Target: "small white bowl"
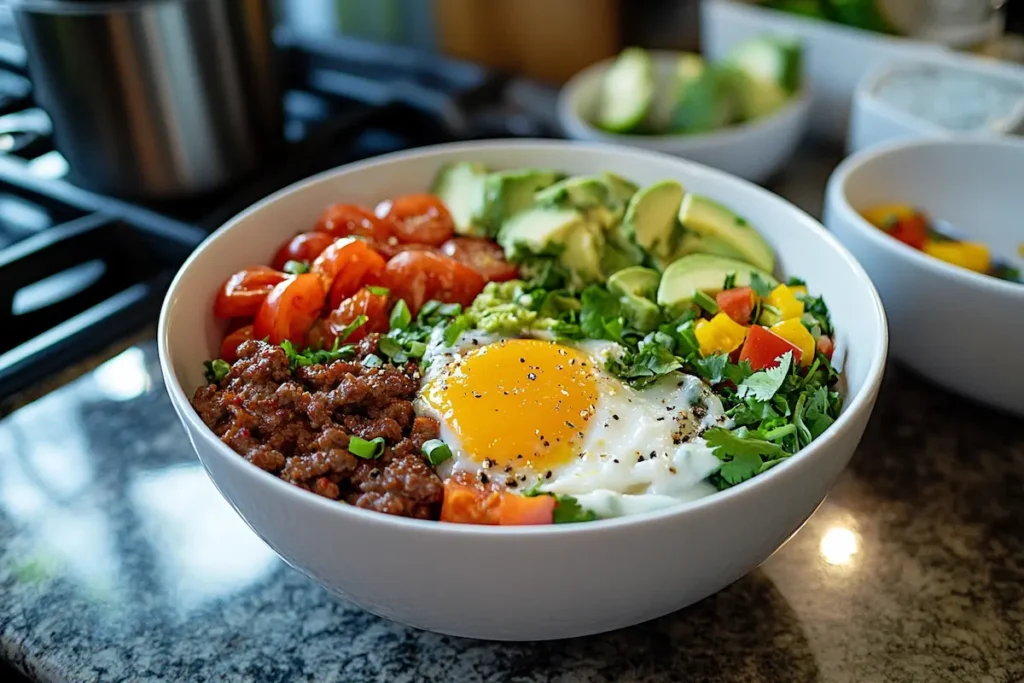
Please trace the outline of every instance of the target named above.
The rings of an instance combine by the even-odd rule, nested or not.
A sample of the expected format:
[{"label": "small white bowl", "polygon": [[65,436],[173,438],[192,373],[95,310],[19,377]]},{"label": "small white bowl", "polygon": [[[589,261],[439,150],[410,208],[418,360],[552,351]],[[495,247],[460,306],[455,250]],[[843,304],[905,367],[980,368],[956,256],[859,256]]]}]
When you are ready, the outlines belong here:
[{"label": "small white bowl", "polygon": [[[620,147],[553,141],[492,141],[435,146],[389,155],[326,172],[278,192],[228,222],[201,245],[175,277],[162,309],[158,333],[161,367],[172,403],[212,481],[253,530],[289,563],[332,592],[372,612],[414,627],[468,637],[508,640],[567,638],[611,630],[665,615],[712,594],[749,572],[781,546],[815,510],[853,454],[871,413],[883,374],[887,344],[885,314],[867,275],[845,249],[811,217],[770,192],[723,173],[668,156]],[[557,168],[576,175],[610,170],[642,184],[673,178],[688,188],[726,203],[757,226],[777,251],[781,272],[798,274],[827,299],[837,330],[837,355],[845,348],[845,408],[834,425],[800,454],[745,483],[694,502],[643,515],[581,524],[507,528],[450,524],[393,517],[329,500],[295,487],[247,462],[214,436],[191,407],[189,398],[203,382],[203,361],[217,354],[223,329],[211,315],[212,300],[225,275],[247,265],[267,262],[283,239],[312,225],[325,205],[342,200],[370,205],[395,194],[424,191],[441,165],[458,160],[481,163],[494,168]]]},{"label": "small white bowl", "polygon": [[[878,144],[906,140],[964,135],[990,136],[1017,133],[1024,127],[1024,68],[998,63],[985,59],[957,53],[935,55],[925,59],[904,60],[887,64],[871,72],[861,81],[854,96],[847,147],[849,153],[854,153]],[[939,69],[962,73],[976,74],[983,78],[1002,81],[1009,87],[1017,87],[1021,92],[1016,107],[992,127],[971,131],[958,132],[900,109],[878,97],[877,90],[884,81],[897,73],[922,69]]]},{"label": "small white bowl", "polygon": [[[780,110],[769,116],[711,132],[694,134],[640,135],[608,133],[592,124],[598,106],[603,76],[614,62],[614,58],[609,58],[584,69],[567,82],[560,91],[558,104],[559,120],[566,136],[573,139],[626,145],[669,154],[711,166],[754,182],[765,181],[790,158],[806,131],[811,98],[807,84]],[[651,51],[655,69],[661,71],[670,70],[679,53],[664,51]]]},{"label": "small white bowl", "polygon": [[1024,416],[1024,355],[1020,351],[1024,337],[1024,285],[1006,282],[939,261],[888,236],[861,217],[858,212],[880,204],[896,203],[913,205],[956,226],[962,233],[1012,257],[1024,239],[1022,183],[1024,176],[1024,141],[1008,137],[995,139],[947,138],[895,143],[863,151],[845,160],[832,175],[826,193],[825,224],[854,254],[870,274],[883,300],[892,330],[892,354],[909,367],[947,389],[992,406]]}]

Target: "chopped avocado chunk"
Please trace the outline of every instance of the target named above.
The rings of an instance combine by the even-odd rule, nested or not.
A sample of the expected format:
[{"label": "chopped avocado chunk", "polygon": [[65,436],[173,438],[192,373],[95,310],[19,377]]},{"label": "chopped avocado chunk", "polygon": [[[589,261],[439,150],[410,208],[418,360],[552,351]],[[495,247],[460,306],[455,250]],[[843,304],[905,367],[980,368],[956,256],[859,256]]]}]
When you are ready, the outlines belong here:
[{"label": "chopped avocado chunk", "polygon": [[777,83],[753,77],[739,69],[734,67],[725,66],[720,69],[721,78],[736,100],[739,111],[739,121],[746,121],[761,118],[772,114],[784,106],[788,100],[785,90]]},{"label": "chopped avocado chunk", "polygon": [[561,178],[561,174],[550,170],[522,169],[492,173],[487,176],[484,182],[485,208],[485,218],[493,230],[505,223],[519,213],[533,206],[536,192],[553,184]]},{"label": "chopped avocado chunk", "polygon": [[587,284],[601,282],[604,278],[601,265],[601,256],[605,249],[605,237],[603,229],[598,225],[591,223],[584,223],[568,233],[564,244],[564,248],[559,257],[560,264],[570,272],[570,287],[578,289]]},{"label": "chopped avocado chunk", "polygon": [[584,215],[574,208],[547,207],[533,207],[520,212],[513,216],[503,224],[498,236],[498,241],[505,251],[507,259],[515,260],[519,253],[523,251],[533,254],[558,255],[562,253],[569,234],[584,224]]},{"label": "chopped avocado chunk", "polygon": [[655,299],[661,276],[657,271],[646,267],[634,266],[617,271],[610,276],[607,283],[607,287],[612,293],[620,295],[629,294],[652,300]]},{"label": "chopped avocado chunk", "polygon": [[724,256],[733,256],[769,272],[774,270],[774,252],[757,231],[745,220],[720,203],[700,195],[686,194],[679,208],[679,220],[686,230],[703,238],[711,238],[725,246],[724,250],[713,245],[699,250],[706,253],[718,253]]},{"label": "chopped avocado chunk", "polygon": [[640,246],[656,255],[666,255],[671,252],[677,214],[684,195],[684,189],[677,181],[667,180],[652,185],[636,193],[629,202],[623,221],[623,231]]},{"label": "chopped avocado chunk", "polygon": [[604,274],[613,273],[626,268],[644,263],[646,256],[644,250],[622,234],[619,224],[612,229],[608,230],[606,234],[607,243],[601,257],[601,268]]},{"label": "chopped avocado chunk", "polygon": [[484,182],[488,172],[484,165],[468,162],[455,162],[442,167],[435,178],[431,191],[443,201],[452,216],[456,232],[461,235],[476,236],[488,236],[488,231],[483,222],[485,203]]},{"label": "chopped avocado chunk", "polygon": [[756,81],[773,83],[781,88],[786,95],[791,94],[798,90],[801,84],[802,52],[800,43],[796,40],[774,36],[759,36],[738,45],[728,54],[725,61],[738,68]]},{"label": "chopped avocado chunk", "polygon": [[745,262],[707,254],[693,254],[676,260],[663,272],[657,295],[657,303],[675,314],[679,314],[693,306],[694,292],[699,290],[713,296],[721,291],[727,274],[735,273],[735,286],[740,287],[750,285],[752,274],[756,273],[760,278],[773,287],[777,286],[777,281],[771,274]]},{"label": "chopped avocado chunk", "polygon": [[654,98],[654,66],[651,57],[645,50],[638,48],[628,48],[623,50],[604,76],[602,81],[596,125],[610,132],[621,133],[627,132],[639,126],[648,114]]},{"label": "chopped avocado chunk", "polygon": [[602,178],[593,176],[574,176],[558,182],[535,193],[534,200],[538,205],[550,205],[569,206],[583,210],[605,205],[609,199],[610,189]]},{"label": "chopped avocado chunk", "polygon": [[609,199],[611,201],[625,205],[639,189],[637,185],[622,177],[610,172],[604,172],[601,177],[607,185],[609,189]]},{"label": "chopped avocado chunk", "polygon": [[678,68],[678,93],[670,121],[666,125],[663,130],[669,129],[685,133],[698,133],[719,129],[735,121],[739,115],[738,95],[731,86],[731,81],[717,68],[707,65],[697,55],[683,55]]}]

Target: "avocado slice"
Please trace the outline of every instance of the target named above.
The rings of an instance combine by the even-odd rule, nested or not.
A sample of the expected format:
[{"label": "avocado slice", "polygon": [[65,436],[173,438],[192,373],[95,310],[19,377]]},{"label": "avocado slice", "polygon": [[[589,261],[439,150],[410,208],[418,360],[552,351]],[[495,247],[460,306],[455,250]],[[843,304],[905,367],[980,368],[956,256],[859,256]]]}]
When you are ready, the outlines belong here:
[{"label": "avocado slice", "polygon": [[604,278],[601,261],[602,255],[605,250],[605,235],[602,227],[593,223],[585,222],[569,232],[564,242],[564,247],[559,257],[559,261],[571,274],[571,286],[575,288],[581,288],[587,284],[601,282]]},{"label": "avocado slice", "polygon": [[556,207],[535,207],[519,212],[503,224],[499,232],[497,240],[510,260],[523,251],[534,254],[558,255],[562,252],[569,234],[585,222],[583,214],[576,209]]},{"label": "avocado slice", "polygon": [[615,272],[608,278],[607,287],[610,292],[619,295],[629,294],[654,301],[662,275],[652,269],[640,266],[633,266]]},{"label": "avocado slice", "polygon": [[538,205],[550,205],[571,206],[582,210],[586,210],[605,205],[609,199],[610,189],[602,178],[594,176],[574,176],[562,180],[535,193],[534,200]]},{"label": "avocado slice", "polygon": [[725,58],[726,63],[736,67],[756,81],[774,84],[781,88],[785,97],[797,91],[801,85],[802,57],[802,49],[799,42],[792,39],[775,36],[757,36],[736,46]]},{"label": "avocado slice", "polygon": [[[700,195],[688,194],[683,199],[679,209],[679,220],[685,229],[704,238],[717,238],[718,243],[726,245],[737,257],[765,271],[773,272],[775,263],[774,252],[758,232],[745,220],[720,203]],[[723,252],[719,249],[702,249],[699,251]],[[734,255],[727,252],[723,255]]]},{"label": "avocado slice", "polygon": [[640,48],[628,48],[623,50],[604,75],[601,85],[600,99],[596,122],[598,126],[607,131],[615,133],[623,133],[631,131],[642,123],[650,110],[654,97],[654,65],[649,53]]},{"label": "avocado slice", "polygon": [[676,181],[666,180],[652,185],[639,191],[630,199],[622,223],[623,232],[640,246],[656,255],[666,255],[671,252],[677,214],[685,193],[683,186]]},{"label": "avocado slice", "polygon": [[552,170],[529,169],[520,169],[493,173],[487,176],[484,181],[485,220],[492,230],[508,221],[518,213],[533,206],[535,193],[561,179],[562,175]]},{"label": "avocado slice", "polygon": [[667,308],[674,315],[682,312],[692,306],[694,294],[698,290],[713,296],[721,291],[726,277],[729,273],[735,273],[736,286],[746,286],[750,284],[751,275],[755,273],[769,285],[774,288],[779,283],[770,273],[742,261],[706,254],[691,254],[675,261],[663,272],[657,295],[657,304]]},{"label": "avocado slice", "polygon": [[698,133],[719,129],[737,120],[741,114],[738,96],[728,76],[719,69],[707,64],[697,55],[683,55],[677,69],[678,90],[671,117],[665,128],[684,133]]},{"label": "avocado slice", "polygon": [[620,224],[614,227],[606,232],[606,242],[604,251],[601,256],[601,268],[603,273],[607,274],[614,273],[620,270],[643,264],[646,258],[645,251],[625,236],[619,228]]},{"label": "avocado slice", "polygon": [[602,172],[601,177],[609,189],[609,200],[616,203],[627,204],[634,194],[639,191],[639,186],[628,180],[611,172]]},{"label": "avocado slice", "polygon": [[466,162],[455,162],[442,167],[436,175],[430,191],[439,197],[444,203],[452,216],[456,233],[462,235],[481,237],[488,236],[488,230],[483,221],[485,203],[484,182],[489,170],[481,164]]}]

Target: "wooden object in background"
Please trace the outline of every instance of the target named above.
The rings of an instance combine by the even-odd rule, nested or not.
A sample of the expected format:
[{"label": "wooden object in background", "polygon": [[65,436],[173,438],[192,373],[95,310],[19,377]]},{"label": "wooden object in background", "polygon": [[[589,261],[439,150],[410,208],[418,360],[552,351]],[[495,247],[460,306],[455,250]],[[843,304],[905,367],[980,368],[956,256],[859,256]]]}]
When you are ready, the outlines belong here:
[{"label": "wooden object in background", "polygon": [[561,82],[588,65],[617,53],[620,48],[619,0],[435,0],[435,18],[440,49],[450,55],[547,81]]}]

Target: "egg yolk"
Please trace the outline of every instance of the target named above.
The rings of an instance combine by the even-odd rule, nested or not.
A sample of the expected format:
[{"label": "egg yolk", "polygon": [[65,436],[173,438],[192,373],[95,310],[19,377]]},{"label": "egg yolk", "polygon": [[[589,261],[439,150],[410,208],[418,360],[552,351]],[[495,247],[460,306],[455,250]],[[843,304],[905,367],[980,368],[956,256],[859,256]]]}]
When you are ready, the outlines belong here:
[{"label": "egg yolk", "polygon": [[574,349],[548,341],[515,339],[491,344],[466,354],[446,375],[437,379],[427,388],[426,399],[456,433],[467,456],[480,463],[488,459],[497,464],[509,463],[518,468],[525,466],[540,472],[565,463],[574,456],[575,445],[583,440],[588,424],[594,413],[598,395],[597,381],[592,363],[587,356]]}]

